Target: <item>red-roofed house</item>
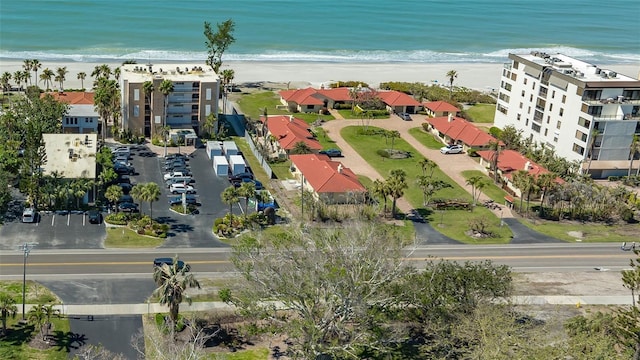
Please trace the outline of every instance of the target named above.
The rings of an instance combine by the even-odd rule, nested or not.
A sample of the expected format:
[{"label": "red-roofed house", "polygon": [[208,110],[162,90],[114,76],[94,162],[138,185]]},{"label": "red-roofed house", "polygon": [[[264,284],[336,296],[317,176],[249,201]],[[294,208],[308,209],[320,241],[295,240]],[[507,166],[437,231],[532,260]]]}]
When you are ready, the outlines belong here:
[{"label": "red-roofed house", "polygon": [[[69,109],[62,119],[62,129],[63,133],[78,133],[82,134],[97,133],[100,120],[99,114],[95,109],[93,92],[51,92],[47,94],[52,96],[55,100],[69,104]],[[40,96],[45,96],[45,93]]]},{"label": "red-roofed house", "polygon": [[426,121],[429,125],[430,131],[439,138],[444,144],[462,144],[466,152],[469,148],[478,149],[487,148],[490,142],[498,141],[494,137],[486,133],[464,119],[450,115],[446,117],[427,118]]},{"label": "red-roofed house", "polygon": [[416,100],[412,97],[402,92],[396,91],[381,91],[377,93],[379,97],[383,102],[389,111],[395,113],[405,112],[409,113],[414,114],[422,108],[422,104]]},{"label": "red-roofed house", "polygon": [[312,88],[289,90],[284,90],[280,91],[281,103],[286,106],[290,112],[298,112],[317,113],[324,108],[335,108],[335,104],[352,104],[352,99],[349,94],[350,88],[340,87],[342,88],[322,89],[317,90]]},{"label": "red-roofed house", "polygon": [[366,189],[359,181],[354,173],[337,161],[332,161],[327,155],[311,154],[306,154],[302,155],[290,155],[292,166],[292,172],[295,178],[299,180],[305,190],[312,192],[315,198],[322,201],[327,204],[347,204],[359,203],[365,200],[366,196]]},{"label": "red-roofed house", "polygon": [[264,116],[260,119],[266,127],[266,132],[263,137],[268,140],[271,146],[272,152],[282,155],[288,155],[298,142],[303,142],[308,145],[312,151],[317,152],[323,147],[310,131],[307,123],[290,115],[278,115],[276,116],[268,116],[265,122]]},{"label": "red-roofed house", "polygon": [[458,116],[460,109],[444,101],[435,101],[431,102],[426,102],[422,104],[426,112],[429,117],[446,117],[450,114],[453,114],[454,116]]},{"label": "red-roofed house", "polygon": [[[540,165],[530,160],[518,152],[513,150],[501,150],[498,155],[498,161],[497,165],[499,175],[503,180],[507,187],[514,192],[517,196],[521,197],[521,191],[513,183],[513,175],[520,170],[525,170],[536,179],[540,174],[549,173],[547,169]],[[491,161],[496,151],[490,150],[482,150],[477,152],[481,159],[480,163],[484,168],[489,169],[491,168]],[[564,182],[561,178],[557,178],[555,182],[560,183]]]}]

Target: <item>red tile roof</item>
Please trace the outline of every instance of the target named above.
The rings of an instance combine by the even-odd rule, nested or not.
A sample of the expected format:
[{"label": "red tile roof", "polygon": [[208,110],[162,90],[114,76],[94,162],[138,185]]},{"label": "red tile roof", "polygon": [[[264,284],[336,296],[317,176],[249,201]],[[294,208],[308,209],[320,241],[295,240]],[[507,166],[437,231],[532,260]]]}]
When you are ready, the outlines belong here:
[{"label": "red tile roof", "polygon": [[279,92],[280,96],[286,101],[296,103],[300,105],[324,105],[324,98],[330,99],[334,101],[351,101],[352,99],[349,93],[349,88],[344,87],[328,89],[320,89],[318,90],[310,87],[305,89],[283,90]]},{"label": "red tile roof", "polygon": [[[518,152],[513,150],[503,150],[499,152],[498,163],[498,167],[502,172],[505,177],[511,179],[513,174],[514,173],[520,170],[527,170],[529,174],[533,176],[534,178],[541,174],[550,173],[547,169],[540,165],[530,160]],[[485,161],[490,162],[494,152],[493,150],[482,150],[477,152],[477,154],[482,157]],[[561,179],[557,177],[556,182],[560,183],[565,182]]]},{"label": "red tile roof", "polygon": [[390,106],[420,106],[423,105],[412,97],[402,92],[396,91],[379,91],[378,95],[382,101],[386,104]]},{"label": "red tile roof", "polygon": [[[94,92],[49,92],[49,94],[55,99],[59,101],[64,102],[71,105],[94,105]],[[40,95],[44,96],[45,94]]]},{"label": "red tile roof", "polygon": [[[288,115],[280,115],[276,116],[269,116],[267,120],[266,125],[270,133],[278,140],[280,147],[286,150],[290,150],[294,148],[296,143],[301,141],[305,143],[313,150],[318,150],[322,149],[322,145],[318,142],[308,130],[309,125],[302,120]],[[264,117],[261,117],[261,121],[264,121]]]},{"label": "red tile roof", "polygon": [[302,155],[290,155],[290,159],[297,169],[304,175],[305,179],[313,188],[318,193],[334,193],[363,192],[367,190],[359,181],[356,176],[350,169],[345,167],[339,161],[332,161],[327,155],[309,154]]},{"label": "red tile roof", "polygon": [[484,146],[493,141],[493,142],[497,141],[494,137],[486,133],[479,129],[471,123],[462,118],[452,116],[452,120],[450,122],[448,117],[442,117],[428,118],[425,120],[440,132],[451,138],[455,141],[460,141],[469,146]]},{"label": "red tile roof", "polygon": [[444,101],[435,101],[431,102],[427,102],[423,103],[424,107],[434,112],[447,112],[456,113],[460,111],[458,108]]}]

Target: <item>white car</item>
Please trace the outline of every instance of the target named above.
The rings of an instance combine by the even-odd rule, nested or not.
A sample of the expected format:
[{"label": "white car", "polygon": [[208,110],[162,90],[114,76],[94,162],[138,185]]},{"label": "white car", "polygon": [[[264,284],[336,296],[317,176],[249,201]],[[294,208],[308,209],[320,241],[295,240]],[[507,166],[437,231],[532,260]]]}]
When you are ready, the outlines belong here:
[{"label": "white car", "polygon": [[178,171],[177,172],[173,172],[165,173],[163,177],[165,181],[173,178],[180,177],[190,177],[190,176],[182,172]]},{"label": "white car", "polygon": [[464,152],[463,151],[463,149],[462,145],[455,144],[451,144],[444,147],[440,148],[440,152],[443,154],[456,154]]},{"label": "white car", "polygon": [[180,194],[185,193],[190,194],[194,194],[197,192],[196,191],[193,187],[189,185],[185,185],[184,183],[175,183],[170,185],[169,191],[173,194]]}]

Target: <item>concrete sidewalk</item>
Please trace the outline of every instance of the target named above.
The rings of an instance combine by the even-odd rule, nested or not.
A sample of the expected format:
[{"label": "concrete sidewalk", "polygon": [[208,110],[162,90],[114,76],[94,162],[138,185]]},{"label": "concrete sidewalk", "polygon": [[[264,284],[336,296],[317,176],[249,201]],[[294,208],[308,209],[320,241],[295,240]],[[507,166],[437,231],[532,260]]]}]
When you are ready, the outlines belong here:
[{"label": "concrete sidewalk", "polygon": [[[517,305],[569,305],[573,306],[606,305],[616,306],[625,305],[632,305],[632,299],[630,295],[617,295],[601,296],[579,295],[539,295],[535,296],[522,295],[511,297],[511,302]],[[64,315],[72,316],[127,315],[137,315],[159,313],[164,313],[168,312],[168,307],[157,303],[143,303],[139,304],[69,304],[55,306]],[[223,302],[193,302],[191,306],[185,303],[181,304],[180,308],[181,312],[200,311],[232,310],[234,307]],[[27,313],[36,304],[26,304]],[[22,304],[17,304],[19,311],[21,311]]]}]

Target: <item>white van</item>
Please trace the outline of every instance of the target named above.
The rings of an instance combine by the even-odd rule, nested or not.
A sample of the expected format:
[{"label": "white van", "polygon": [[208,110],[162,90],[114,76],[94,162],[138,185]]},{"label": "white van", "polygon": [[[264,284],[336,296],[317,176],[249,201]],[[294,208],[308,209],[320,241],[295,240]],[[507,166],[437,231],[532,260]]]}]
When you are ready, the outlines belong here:
[{"label": "white van", "polygon": [[22,221],[24,223],[32,223],[36,222],[37,216],[35,209],[31,208],[27,208],[23,210]]}]

